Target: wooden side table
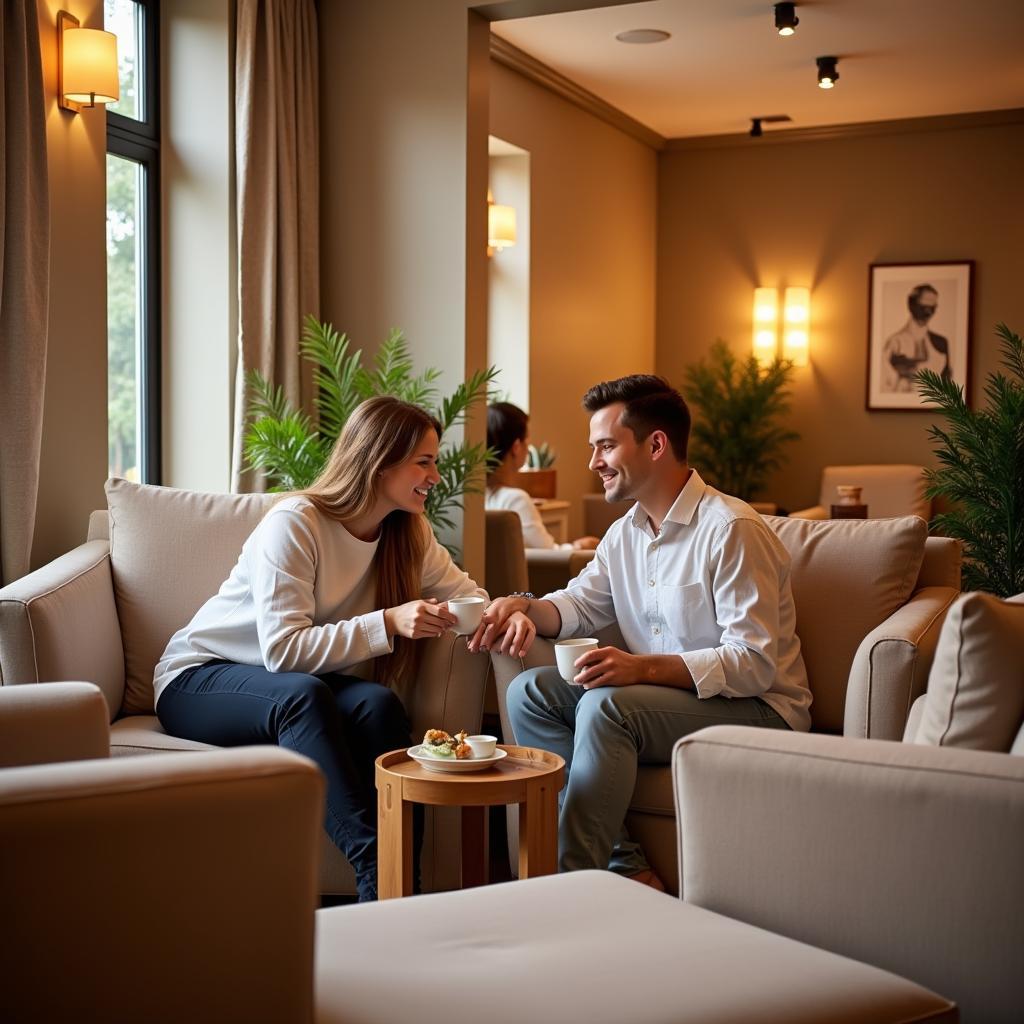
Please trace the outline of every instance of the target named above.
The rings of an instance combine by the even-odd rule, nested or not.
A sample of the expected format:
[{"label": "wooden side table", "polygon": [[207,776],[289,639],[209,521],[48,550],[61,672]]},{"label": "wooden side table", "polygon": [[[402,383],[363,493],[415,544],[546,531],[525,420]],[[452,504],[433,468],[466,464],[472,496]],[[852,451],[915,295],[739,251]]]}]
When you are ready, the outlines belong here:
[{"label": "wooden side table", "polygon": [[405,750],[392,751],[375,759],[375,776],[378,793],[378,899],[387,899],[412,894],[412,803],[462,807],[462,886],[469,887],[487,883],[487,806],[519,804],[519,878],[555,873],[557,869],[557,798],[565,779],[564,759],[555,754],[534,748],[503,745],[509,756],[492,767],[475,772],[452,774],[430,771],[409,758]]}]

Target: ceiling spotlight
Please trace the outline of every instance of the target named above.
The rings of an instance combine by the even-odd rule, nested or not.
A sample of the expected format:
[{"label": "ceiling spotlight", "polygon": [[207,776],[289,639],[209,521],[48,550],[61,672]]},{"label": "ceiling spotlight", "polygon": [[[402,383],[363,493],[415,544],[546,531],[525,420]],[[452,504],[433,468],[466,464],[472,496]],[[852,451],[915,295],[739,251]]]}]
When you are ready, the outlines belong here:
[{"label": "ceiling spotlight", "polygon": [[661,42],[670,39],[670,33],[666,31],[653,29],[637,29],[621,32],[614,37],[619,41],[630,44],[648,44]]},{"label": "ceiling spotlight", "polygon": [[774,20],[775,26],[780,36],[792,36],[799,22],[795,12],[796,3],[791,2],[783,2],[774,4]]},{"label": "ceiling spotlight", "polygon": [[762,124],[762,119],[756,117],[751,119],[752,123],[750,128],[749,135],[754,138],[761,137],[763,133]]},{"label": "ceiling spotlight", "polygon": [[816,58],[817,68],[818,68],[817,77],[819,87],[823,89],[832,89],[839,77],[836,67],[838,58],[834,56],[824,56]]}]

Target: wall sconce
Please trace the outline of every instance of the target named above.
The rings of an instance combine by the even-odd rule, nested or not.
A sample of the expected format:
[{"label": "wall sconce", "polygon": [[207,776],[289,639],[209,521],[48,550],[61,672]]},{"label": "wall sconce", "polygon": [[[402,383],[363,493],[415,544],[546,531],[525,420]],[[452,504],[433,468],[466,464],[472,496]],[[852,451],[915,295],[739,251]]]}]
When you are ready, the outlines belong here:
[{"label": "wall sconce", "polygon": [[783,358],[791,361],[794,366],[800,367],[808,365],[809,359],[809,289],[802,287],[786,287],[784,298]]},{"label": "wall sconce", "polygon": [[58,102],[60,107],[73,112],[103,104],[115,102],[119,99],[119,84],[116,35],[102,30],[80,28],[80,21],[66,11],[59,11],[57,20],[58,40]]},{"label": "wall sconce", "polygon": [[760,366],[769,366],[776,358],[777,344],[778,293],[776,288],[756,288],[754,292],[753,313],[753,332],[752,337],[753,353]]},{"label": "wall sconce", "polygon": [[501,252],[504,248],[512,246],[516,243],[516,212],[514,207],[495,203],[489,193],[488,200],[488,254],[495,252]]},{"label": "wall sconce", "polygon": [[838,58],[834,56],[825,56],[816,58],[817,70],[817,78],[819,87],[823,89],[832,89],[837,81],[839,77],[836,65],[837,65]]}]

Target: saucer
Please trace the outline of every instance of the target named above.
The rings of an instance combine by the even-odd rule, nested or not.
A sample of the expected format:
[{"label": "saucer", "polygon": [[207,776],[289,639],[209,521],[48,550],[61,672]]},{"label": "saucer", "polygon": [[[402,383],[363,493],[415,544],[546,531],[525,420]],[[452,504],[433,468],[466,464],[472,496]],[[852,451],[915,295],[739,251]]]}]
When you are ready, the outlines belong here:
[{"label": "saucer", "polygon": [[443,773],[461,773],[477,771],[490,767],[507,757],[507,752],[499,747],[492,756],[486,758],[448,759],[437,758],[427,754],[421,753],[422,744],[417,744],[407,749],[406,754],[427,770]]}]

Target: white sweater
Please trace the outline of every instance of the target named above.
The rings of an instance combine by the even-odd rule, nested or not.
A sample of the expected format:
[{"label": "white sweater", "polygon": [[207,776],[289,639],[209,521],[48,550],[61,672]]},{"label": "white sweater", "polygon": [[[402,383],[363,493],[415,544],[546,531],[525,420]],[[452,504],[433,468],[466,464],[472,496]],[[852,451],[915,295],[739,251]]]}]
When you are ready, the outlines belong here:
[{"label": "white sweater", "polygon": [[571,549],[571,544],[558,544],[544,526],[538,508],[528,493],[522,489],[505,486],[487,487],[485,495],[485,510],[506,510],[515,512],[519,517],[522,525],[524,548],[553,549],[558,548]]},{"label": "white sweater", "polygon": [[[297,671],[320,675],[350,669],[392,650],[385,628],[383,610],[376,607],[376,580],[373,562],[378,542],[358,540],[338,521],[321,514],[307,498],[284,498],[269,511],[244,544],[235,568],[220,588],[170,640],[154,671],[155,700],[173,678],[184,670],[216,659],[264,667],[273,672]],[[423,567],[421,597],[442,600],[461,595],[487,596],[438,543],[424,520],[423,527],[429,534]]]}]

